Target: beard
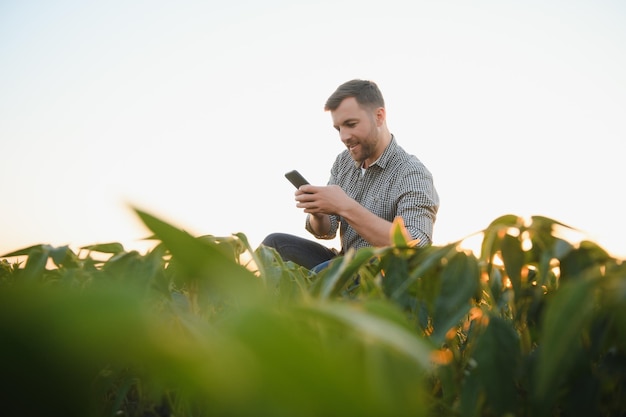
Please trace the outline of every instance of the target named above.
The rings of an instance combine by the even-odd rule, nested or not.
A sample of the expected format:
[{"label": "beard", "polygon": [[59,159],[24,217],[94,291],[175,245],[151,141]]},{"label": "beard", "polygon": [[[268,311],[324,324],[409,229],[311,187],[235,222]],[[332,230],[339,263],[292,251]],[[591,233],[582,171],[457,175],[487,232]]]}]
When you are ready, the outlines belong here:
[{"label": "beard", "polygon": [[376,147],[378,144],[379,140],[377,135],[378,133],[375,127],[373,127],[365,138],[359,140],[356,145],[356,149],[348,149],[352,158],[357,162],[362,165],[365,160],[374,156],[376,151]]}]

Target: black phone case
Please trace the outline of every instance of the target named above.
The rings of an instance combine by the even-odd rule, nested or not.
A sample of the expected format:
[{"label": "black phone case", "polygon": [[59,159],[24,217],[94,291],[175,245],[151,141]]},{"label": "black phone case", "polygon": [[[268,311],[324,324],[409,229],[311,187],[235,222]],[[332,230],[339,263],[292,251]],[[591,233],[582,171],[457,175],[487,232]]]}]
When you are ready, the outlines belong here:
[{"label": "black phone case", "polygon": [[297,189],[301,186],[309,183],[297,170],[293,170],[291,171],[286,173],[285,176]]}]

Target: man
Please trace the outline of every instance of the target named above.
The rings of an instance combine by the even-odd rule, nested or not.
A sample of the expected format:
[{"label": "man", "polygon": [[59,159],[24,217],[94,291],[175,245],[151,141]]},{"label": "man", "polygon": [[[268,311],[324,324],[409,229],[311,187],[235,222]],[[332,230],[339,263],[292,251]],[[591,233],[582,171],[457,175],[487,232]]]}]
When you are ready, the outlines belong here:
[{"label": "man", "polygon": [[339,228],[341,239],[341,252],[328,248],[315,241],[283,233],[274,233],[267,236],[262,244],[276,249],[283,259],[316,270],[336,256],[344,253],[349,249],[370,246],[391,246],[391,231],[393,219],[401,217],[412,239],[417,239],[420,246],[431,244],[434,224],[439,205],[439,198],[433,183],[432,175],[419,159],[405,152],[397,143],[387,126],[384,100],[378,87],[374,82],[356,79],[344,83],[328,98],[324,110],[330,112],[334,126],[347,149],[338,155],[331,169],[331,176],[326,186],[303,185],[295,193],[296,207],[303,209],[307,215],[305,228],[318,239],[333,239]]}]

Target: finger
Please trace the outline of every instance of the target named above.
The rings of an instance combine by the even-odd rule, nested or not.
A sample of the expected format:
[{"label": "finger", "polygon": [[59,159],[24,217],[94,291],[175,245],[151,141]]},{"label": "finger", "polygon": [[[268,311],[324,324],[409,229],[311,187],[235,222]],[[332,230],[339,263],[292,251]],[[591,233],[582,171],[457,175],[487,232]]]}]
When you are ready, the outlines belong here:
[{"label": "finger", "polygon": [[316,200],[316,197],[312,194],[306,193],[302,193],[298,195],[297,195],[295,199],[299,202],[311,202]]}]

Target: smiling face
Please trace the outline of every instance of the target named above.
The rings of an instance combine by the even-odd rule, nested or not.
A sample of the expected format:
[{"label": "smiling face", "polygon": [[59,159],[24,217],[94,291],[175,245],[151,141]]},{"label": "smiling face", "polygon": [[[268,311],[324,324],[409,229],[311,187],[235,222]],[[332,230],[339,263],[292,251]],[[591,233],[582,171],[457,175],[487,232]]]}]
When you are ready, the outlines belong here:
[{"label": "smiling face", "polygon": [[385,110],[382,106],[374,109],[362,108],[354,97],[348,97],[342,101],[336,109],[331,111],[331,115],[334,127],[338,130],[341,140],[348,149],[353,159],[361,164],[365,168],[378,159],[387,145],[389,141],[385,134],[386,130],[385,123]]}]

